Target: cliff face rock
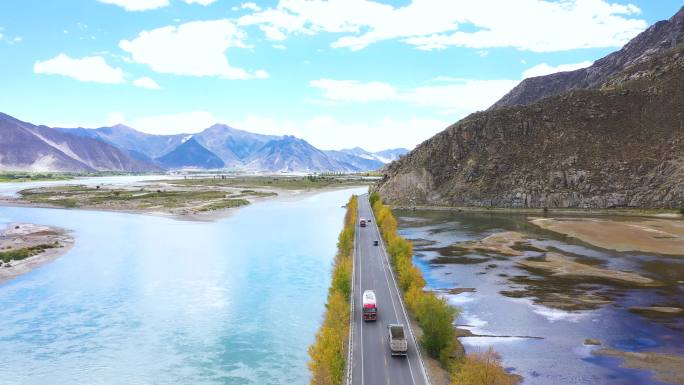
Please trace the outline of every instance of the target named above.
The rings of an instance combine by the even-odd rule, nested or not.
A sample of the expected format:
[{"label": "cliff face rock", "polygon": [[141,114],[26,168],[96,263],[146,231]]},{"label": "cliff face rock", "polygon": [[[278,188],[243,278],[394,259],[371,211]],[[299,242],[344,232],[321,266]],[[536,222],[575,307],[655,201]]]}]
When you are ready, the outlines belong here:
[{"label": "cliff face rock", "polygon": [[385,176],[376,187],[387,201],[394,204],[463,206],[601,208],[618,207],[676,208],[684,205],[684,43],[674,49],[638,62],[609,77],[595,89],[573,91],[528,105],[475,113],[460,121],[420,145],[413,151],[387,167]]},{"label": "cliff face rock", "polygon": [[546,97],[556,96],[571,90],[598,88],[611,77],[633,65],[648,61],[661,53],[669,51],[684,41],[684,6],[670,20],[659,21],[633,39],[621,49],[598,60],[591,66],[586,68],[525,79],[517,86],[488,109],[491,110],[506,107],[528,105]]}]

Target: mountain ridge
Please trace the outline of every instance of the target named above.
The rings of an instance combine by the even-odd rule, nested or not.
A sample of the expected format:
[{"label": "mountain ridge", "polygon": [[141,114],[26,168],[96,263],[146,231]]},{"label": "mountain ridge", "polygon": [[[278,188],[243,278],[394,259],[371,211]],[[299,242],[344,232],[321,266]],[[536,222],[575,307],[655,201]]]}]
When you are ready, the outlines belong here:
[{"label": "mountain ridge", "polygon": [[[237,129],[224,124],[215,124],[196,134],[157,135],[145,133],[122,124],[91,129],[35,126],[4,114],[5,120],[19,126],[23,124],[32,127],[43,127],[30,130],[30,136],[35,137],[37,132],[42,132],[43,138],[35,138],[54,150],[42,149],[43,153],[53,151],[52,157],[43,159],[45,164],[32,166],[35,161],[24,160],[21,164],[12,165],[4,164],[2,160],[10,157],[0,158],[0,168],[33,168],[49,171],[53,162],[60,171],[79,171],[90,172],[100,170],[126,171],[131,168],[137,171],[160,171],[164,168],[227,168],[238,170],[269,172],[294,171],[303,172],[356,172],[377,170],[386,164],[378,156],[359,148],[364,153],[360,156],[341,151],[320,150],[302,139],[286,136],[265,135]],[[89,155],[86,147],[78,151],[91,160],[81,163],[79,155],[69,154],[49,144],[51,135],[69,139],[75,146],[98,148],[116,149],[115,155],[109,154],[110,162],[99,163],[93,153]],[[387,158],[404,149],[385,150]],[[190,137],[195,143],[189,148],[182,147]],[[222,161],[222,166],[213,158],[212,153]],[[288,150],[285,145],[295,146]],[[119,163],[113,160],[120,156]],[[131,162],[139,166],[130,166]],[[260,151],[268,145],[267,150]],[[260,160],[259,155],[266,158]]]},{"label": "mountain ridge", "polygon": [[[649,56],[636,54],[634,62],[625,64],[622,72],[601,74],[603,82],[589,89],[577,88],[557,95],[541,98],[528,104],[496,108],[471,114],[422,143],[407,155],[387,166],[382,180],[375,187],[389,203],[400,205],[421,205],[532,208],[609,208],[613,207],[674,208],[684,207],[684,93],[684,42],[672,49],[662,50],[646,45],[639,47]],[[680,27],[678,23],[659,23],[658,31],[664,36],[678,35]],[[670,26],[675,31],[661,31],[662,26]],[[657,48],[662,40],[656,39]]]},{"label": "mountain ridge", "polygon": [[68,134],[45,126],[38,126],[17,119],[6,114],[0,113],[0,169],[9,170],[52,171],[79,171],[83,172],[104,171],[122,171],[133,172],[156,171],[162,170],[157,165],[131,157],[128,153],[102,141],[96,139]]},{"label": "mountain ridge", "polygon": [[164,167],[168,169],[198,168],[207,169],[219,169],[224,167],[225,163],[220,157],[203,146],[193,137],[190,137],[172,151],[162,156],[155,159]]},{"label": "mountain ridge", "polygon": [[610,77],[641,61],[646,61],[658,54],[671,49],[684,41],[684,5],[678,12],[669,19],[656,22],[627,43],[620,49],[596,61],[589,67],[525,79],[490,107],[488,111],[506,107],[528,105],[544,98],[554,96],[576,89],[594,89],[599,87]]}]

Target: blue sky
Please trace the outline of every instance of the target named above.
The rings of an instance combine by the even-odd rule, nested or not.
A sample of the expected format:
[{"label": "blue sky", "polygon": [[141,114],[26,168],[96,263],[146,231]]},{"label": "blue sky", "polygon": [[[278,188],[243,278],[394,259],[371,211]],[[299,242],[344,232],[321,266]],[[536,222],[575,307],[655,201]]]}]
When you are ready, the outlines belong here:
[{"label": "blue sky", "polygon": [[527,0],[486,0],[476,1],[436,0],[392,1],[342,0],[290,0],[255,2],[216,0],[26,0],[0,2],[0,111],[41,125],[94,127],[122,123],[150,133],[198,132],[217,121],[254,132],[297,135],[326,150],[358,145],[374,150],[400,146],[411,148],[471,112],[486,108],[524,77],[581,67],[615,50],[652,23],[672,16],[682,5],[681,1]]}]

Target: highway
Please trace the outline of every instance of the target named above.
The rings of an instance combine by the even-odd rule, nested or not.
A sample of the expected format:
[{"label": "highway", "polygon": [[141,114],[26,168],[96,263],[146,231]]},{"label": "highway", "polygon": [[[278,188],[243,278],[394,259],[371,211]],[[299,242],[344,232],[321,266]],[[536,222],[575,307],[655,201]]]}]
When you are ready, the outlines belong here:
[{"label": "highway", "polygon": [[[351,363],[348,373],[352,385],[425,385],[429,384],[417,346],[410,329],[403,303],[389,264],[389,257],[386,252],[376,222],[366,195],[360,195],[358,202],[358,218],[370,218],[371,222],[365,227],[360,227],[357,219],[356,228],[356,241],[354,253],[353,296],[351,327],[352,331]],[[390,356],[387,327],[389,323],[400,323],[405,325],[408,342],[408,356]],[[362,292],[375,289],[378,312],[377,321],[363,321],[362,308]],[[374,240],[380,241],[378,246],[373,245]]]}]

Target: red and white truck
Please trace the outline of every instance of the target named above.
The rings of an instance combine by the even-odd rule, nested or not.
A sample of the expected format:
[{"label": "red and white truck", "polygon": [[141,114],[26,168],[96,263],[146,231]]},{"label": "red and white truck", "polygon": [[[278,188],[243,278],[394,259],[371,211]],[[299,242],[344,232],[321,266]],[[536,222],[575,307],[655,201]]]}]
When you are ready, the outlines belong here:
[{"label": "red and white truck", "polygon": [[364,321],[375,321],[377,318],[377,313],[378,309],[377,308],[375,292],[372,290],[365,290],[362,297],[363,309],[362,307]]}]

